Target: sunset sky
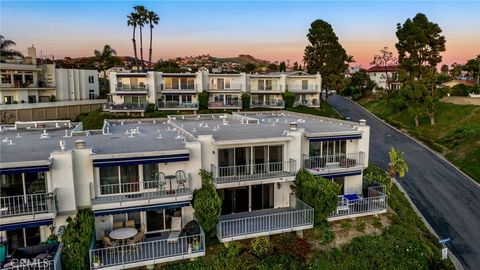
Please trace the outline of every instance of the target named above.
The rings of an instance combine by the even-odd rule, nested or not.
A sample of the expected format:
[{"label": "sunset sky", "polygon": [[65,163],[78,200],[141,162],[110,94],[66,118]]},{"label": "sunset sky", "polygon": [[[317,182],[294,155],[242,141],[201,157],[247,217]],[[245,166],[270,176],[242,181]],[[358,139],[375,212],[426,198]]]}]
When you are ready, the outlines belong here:
[{"label": "sunset sky", "polygon": [[[419,12],[426,14],[430,20],[439,24],[447,40],[447,50],[443,55],[444,63],[451,64],[455,62],[462,63],[480,53],[480,1],[369,1],[338,1],[334,2],[322,1],[261,1],[256,2],[238,1],[211,1],[203,2],[171,1],[88,1],[84,2],[64,1],[39,1],[33,2],[0,0],[0,34],[16,42],[18,51],[26,52],[26,47],[34,44],[39,54],[52,55],[56,58],[86,56],[93,54],[93,50],[102,48],[104,44],[109,44],[121,55],[133,55],[131,36],[133,30],[126,25],[126,15],[132,11],[132,6],[140,4],[156,12],[161,18],[160,24],[154,29],[154,60],[183,56],[206,54],[221,57],[235,56],[239,54],[250,54],[258,58],[274,61],[300,61],[307,43],[306,34],[311,22],[317,19],[322,19],[330,23],[348,54],[353,55],[358,64],[367,67],[376,53],[385,45],[394,50],[396,24],[413,17]],[[148,34],[144,33],[144,53],[146,58],[148,51]]]}]

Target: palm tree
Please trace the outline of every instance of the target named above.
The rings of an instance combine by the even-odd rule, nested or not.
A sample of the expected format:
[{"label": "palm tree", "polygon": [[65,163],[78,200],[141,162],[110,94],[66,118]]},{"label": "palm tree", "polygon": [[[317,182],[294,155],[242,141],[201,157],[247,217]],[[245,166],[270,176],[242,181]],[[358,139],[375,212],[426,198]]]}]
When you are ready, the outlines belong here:
[{"label": "palm tree", "polygon": [[389,152],[389,160],[390,160],[388,168],[389,184],[389,190],[393,184],[393,180],[396,175],[397,175],[402,178],[403,178],[408,171],[408,166],[404,158],[404,153],[402,152],[397,148],[392,147],[390,151]]},{"label": "palm tree", "polygon": [[106,74],[106,70],[112,66],[115,61],[115,55],[117,54],[115,50],[108,45],[105,45],[103,49],[101,52],[97,50],[94,51],[95,59],[95,60],[99,65],[100,70],[102,70],[104,75],[104,78],[107,79]]},{"label": "palm tree", "polygon": [[151,67],[152,49],[152,36],[154,25],[158,25],[160,19],[158,15],[154,12],[152,11],[148,11],[146,15],[146,17],[150,26],[150,37],[149,56],[149,66]]},{"label": "palm tree", "polygon": [[138,69],[138,59],[136,43],[136,38],[135,40],[136,34],[136,28],[138,24],[139,19],[139,15],[136,13],[133,12],[129,14],[131,15],[127,15],[128,20],[127,23],[128,26],[132,26],[133,27],[133,31],[132,40],[134,52],[135,60],[135,64]]},{"label": "palm tree", "polygon": [[142,30],[146,22],[146,15],[148,11],[146,10],[144,6],[138,6],[138,5],[134,7],[134,8],[137,13],[139,17],[139,19],[137,25],[139,26],[140,30],[140,48],[141,66],[142,70],[144,69],[143,50],[143,43]]},{"label": "palm tree", "polygon": [[0,35],[0,56],[5,57],[10,57],[8,58],[15,57],[22,57],[23,59],[23,54],[20,52],[16,50],[11,49],[10,47],[16,46],[16,44],[14,41],[6,39],[3,35]]}]

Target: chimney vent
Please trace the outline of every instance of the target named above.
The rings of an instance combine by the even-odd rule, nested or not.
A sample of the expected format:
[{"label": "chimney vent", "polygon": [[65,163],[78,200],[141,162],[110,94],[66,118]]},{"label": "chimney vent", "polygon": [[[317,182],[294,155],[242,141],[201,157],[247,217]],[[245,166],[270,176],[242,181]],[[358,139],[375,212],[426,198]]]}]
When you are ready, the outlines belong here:
[{"label": "chimney vent", "polygon": [[359,121],[360,125],[365,126],[366,124],[366,120],[364,119],[360,119]]},{"label": "chimney vent", "polygon": [[298,123],[293,122],[291,123],[290,124],[290,130],[292,131],[296,131],[298,126]]},{"label": "chimney vent", "polygon": [[75,148],[78,149],[84,149],[86,148],[86,144],[85,140],[81,139],[77,140],[75,142]]}]

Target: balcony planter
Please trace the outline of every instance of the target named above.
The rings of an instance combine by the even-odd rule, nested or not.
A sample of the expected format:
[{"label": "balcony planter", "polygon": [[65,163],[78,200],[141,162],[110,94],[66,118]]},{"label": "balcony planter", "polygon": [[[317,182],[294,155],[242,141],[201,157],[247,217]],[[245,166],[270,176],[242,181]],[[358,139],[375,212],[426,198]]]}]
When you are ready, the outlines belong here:
[{"label": "balcony planter", "polygon": [[94,256],[93,259],[93,263],[92,261],[94,268],[97,268],[101,266],[101,262],[98,256]]}]

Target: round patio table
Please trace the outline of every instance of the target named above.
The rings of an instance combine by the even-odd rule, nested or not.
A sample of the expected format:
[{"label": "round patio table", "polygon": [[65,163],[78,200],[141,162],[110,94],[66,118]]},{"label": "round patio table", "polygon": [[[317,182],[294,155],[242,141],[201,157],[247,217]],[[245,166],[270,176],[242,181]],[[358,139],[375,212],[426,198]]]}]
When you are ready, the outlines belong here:
[{"label": "round patio table", "polygon": [[122,228],[114,230],[109,234],[110,238],[122,241],[122,243],[126,240],[133,237],[137,234],[137,230],[138,229],[125,227],[126,228]]}]

